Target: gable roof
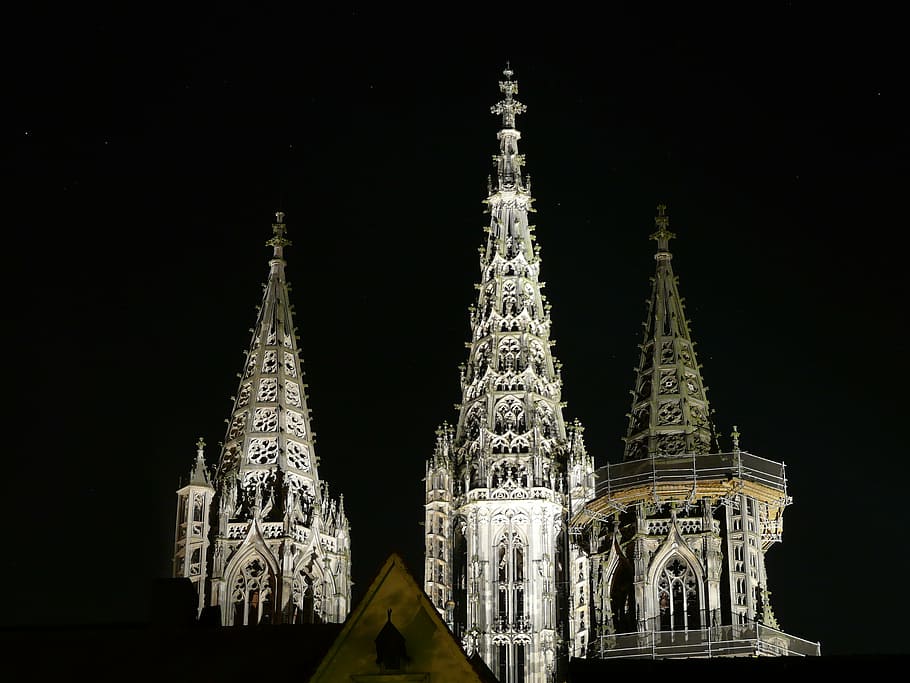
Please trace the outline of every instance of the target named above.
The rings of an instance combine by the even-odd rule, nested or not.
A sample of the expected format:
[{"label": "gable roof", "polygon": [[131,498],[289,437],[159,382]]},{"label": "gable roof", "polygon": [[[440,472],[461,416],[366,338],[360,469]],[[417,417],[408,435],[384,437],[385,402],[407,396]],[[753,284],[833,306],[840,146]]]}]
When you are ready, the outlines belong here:
[{"label": "gable roof", "polygon": [[394,552],[389,555],[375,575],[363,597],[345,622],[342,629],[310,679],[310,683],[351,680],[351,676],[383,674],[377,661],[376,639],[390,621],[404,638],[407,658],[399,673],[431,673],[434,683],[461,683],[473,681],[480,683],[497,683],[496,677],[479,657],[469,658],[424,591],[407,568],[401,556]]}]

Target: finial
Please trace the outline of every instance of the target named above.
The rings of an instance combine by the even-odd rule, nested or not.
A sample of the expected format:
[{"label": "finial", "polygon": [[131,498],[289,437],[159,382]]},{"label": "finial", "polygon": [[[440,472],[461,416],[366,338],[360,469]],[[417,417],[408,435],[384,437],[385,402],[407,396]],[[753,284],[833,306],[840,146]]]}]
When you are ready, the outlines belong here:
[{"label": "finial", "polygon": [[518,101],[513,99],[513,95],[517,94],[518,90],[518,82],[511,79],[514,74],[507,61],[507,66],[503,73],[507,80],[499,81],[499,88],[506,98],[490,108],[492,113],[502,115],[502,122],[503,128],[514,128],[516,115],[520,114],[526,111],[526,106]]},{"label": "finial", "polygon": [[736,425],[733,426],[733,431],[731,434],[733,441],[733,452],[738,453],[740,449],[739,446],[739,441],[740,433],[739,433]]},{"label": "finial", "polygon": [[203,450],[206,445],[203,438],[201,437],[200,436],[196,443],[197,449],[201,451],[202,450]]},{"label": "finial", "polygon": [[280,249],[292,244],[286,237],[287,228],[283,221],[286,214],[282,211],[275,212],[276,222],[272,224],[273,236],[270,240],[266,242],[266,246],[272,246],[275,250],[276,257],[280,255]]},{"label": "finial", "polygon": [[669,240],[677,236],[668,230],[669,222],[669,218],[666,214],[666,205],[660,204],[657,206],[658,214],[655,218],[656,231],[650,235],[650,239],[655,239],[658,243],[658,253],[654,258],[670,258],[669,249]]}]

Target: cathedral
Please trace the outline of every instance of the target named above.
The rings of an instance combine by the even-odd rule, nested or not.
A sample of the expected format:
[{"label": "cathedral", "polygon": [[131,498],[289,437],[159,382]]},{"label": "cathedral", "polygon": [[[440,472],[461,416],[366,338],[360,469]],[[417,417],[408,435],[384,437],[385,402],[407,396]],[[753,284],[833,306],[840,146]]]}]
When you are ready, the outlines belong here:
[{"label": "cathedral", "polygon": [[[765,554],[782,537],[783,510],[791,503],[784,465],[741,450],[735,427],[730,451],[721,450],[673,264],[667,207],[658,205],[653,234],[655,266],[621,461],[597,467],[585,446],[582,422],[566,416],[561,366],[553,352],[550,307],[542,290],[540,249],[531,220],[535,208],[515,120],[526,110],[509,67],[498,84],[503,98],[490,109],[502,120],[485,205],[489,217],[480,251],[476,301],[471,306],[467,357],[461,367],[457,420],[441,422],[425,471],[423,595],[472,662],[482,662],[500,683],[561,683],[569,679],[571,661],[820,655],[819,645],[781,632],[771,608]],[[216,468],[207,468],[204,442],[198,441],[195,467],[177,493],[173,576],[192,583],[197,614],[222,626],[344,623],[351,612],[351,539],[342,495],[335,499],[319,475],[285,269],[284,251],[290,244],[281,211],[273,225],[268,276]]]},{"label": "cathedral", "polygon": [[541,683],[565,680],[569,659],[675,658],[819,654],[818,645],[781,633],[770,606],[764,553],[781,538],[783,510],[789,503],[784,465],[741,451],[734,427],[732,452],[721,452],[672,264],[670,222],[662,205],[655,220],[656,266],[621,464],[596,467],[585,447],[581,422],[565,417],[560,363],[552,354],[550,307],[541,291],[541,259],[529,215],[535,212],[515,118],[527,109],[515,97],[519,86],[507,68],[499,85],[503,97],[491,110],[502,117],[494,172],[486,202],[489,219],[480,253],[477,302],[470,308],[471,329],[466,362],[460,368],[461,399],[454,427],[445,421],[437,430],[435,448],[425,470],[425,591],[468,652],[477,652],[503,683]]}]

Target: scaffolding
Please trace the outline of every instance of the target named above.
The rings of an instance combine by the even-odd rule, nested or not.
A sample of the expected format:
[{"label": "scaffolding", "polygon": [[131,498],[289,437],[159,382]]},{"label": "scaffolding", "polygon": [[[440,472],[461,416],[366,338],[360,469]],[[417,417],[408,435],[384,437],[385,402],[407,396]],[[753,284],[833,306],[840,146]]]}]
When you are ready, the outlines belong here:
[{"label": "scaffolding", "polygon": [[[661,456],[606,465],[595,471],[595,494],[573,518],[572,527],[583,527],[594,520],[605,521],[614,513],[626,510],[628,506],[644,502],[656,504],[672,502],[687,506],[702,498],[735,505],[737,495],[743,493],[752,497],[768,508],[768,519],[780,521],[782,510],[793,501],[787,494],[786,468],[784,464],[759,457],[743,451],[726,453]],[[779,533],[778,529],[768,529],[769,534]]]}]

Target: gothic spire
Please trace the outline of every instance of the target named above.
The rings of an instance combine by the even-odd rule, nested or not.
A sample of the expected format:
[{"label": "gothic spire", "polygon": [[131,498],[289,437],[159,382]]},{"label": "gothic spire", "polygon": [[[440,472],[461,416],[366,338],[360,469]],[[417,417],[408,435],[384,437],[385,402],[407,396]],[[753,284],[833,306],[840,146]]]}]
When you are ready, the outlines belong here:
[{"label": "gothic spire", "polygon": [[560,399],[561,381],[557,363],[551,352],[549,307],[541,291],[544,284],[539,281],[540,258],[534,243],[533,226],[527,222],[533,199],[521,179],[522,156],[518,152],[519,131],[514,128],[515,116],[525,110],[526,106],[513,99],[519,88],[511,69],[506,68],[498,85],[505,98],[490,109],[493,114],[502,114],[502,127],[497,136],[501,152],[494,157],[498,183],[486,200],[490,217],[485,246],[481,247],[480,280],[476,307],[472,307],[472,332],[468,362],[462,375],[463,400],[456,435],[458,444],[472,443],[471,454],[479,477],[498,458],[510,453],[532,453],[545,459],[535,459],[535,477],[545,477],[543,468],[550,469],[549,457],[565,453],[566,432]]},{"label": "gothic spire", "polygon": [[678,278],[674,275],[669,241],[676,236],[669,230],[669,221],[664,204],[657,206],[658,214],[655,218],[656,231],[649,236],[657,242],[656,273],[652,280],[652,291],[644,327],[644,337],[632,395],[633,400],[625,442],[624,460],[658,456],[709,452],[716,443],[706,393],[683,305],[678,289]]},{"label": "gothic spire", "polygon": [[197,450],[195,463],[190,476],[190,485],[201,486],[210,486],[210,479],[205,460],[204,449],[206,445],[201,436],[196,442]]},{"label": "gothic spire", "polygon": [[258,317],[239,384],[217,472],[219,486],[229,489],[236,484],[236,500],[228,493],[229,502],[233,503],[233,515],[258,514],[265,518],[274,502],[283,507],[289,494],[292,505],[301,505],[318,497],[320,489],[316,460],[297,341],[285,272],[284,248],[290,245],[283,212],[277,211],[272,228],[273,236],[266,243],[273,251]]}]

